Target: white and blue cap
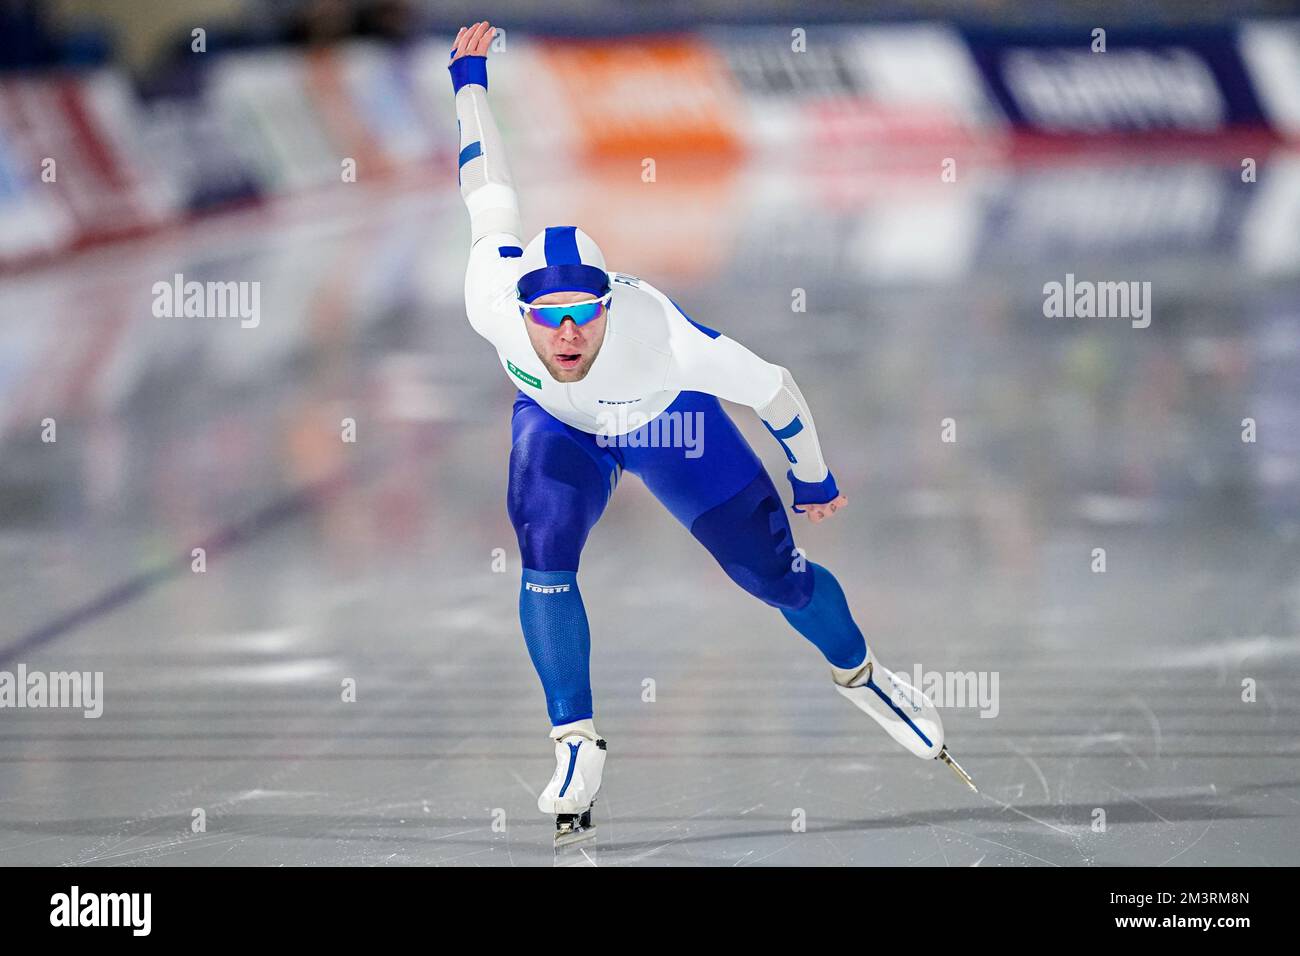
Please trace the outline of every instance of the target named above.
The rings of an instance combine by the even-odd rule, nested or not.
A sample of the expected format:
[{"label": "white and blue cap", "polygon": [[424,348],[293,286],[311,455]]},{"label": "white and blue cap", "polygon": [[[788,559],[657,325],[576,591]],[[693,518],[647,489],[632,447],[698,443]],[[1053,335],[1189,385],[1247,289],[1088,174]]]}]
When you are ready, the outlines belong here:
[{"label": "white and blue cap", "polygon": [[611,289],[603,255],[591,238],[577,226],[549,226],[530,241],[522,256],[522,273],[517,284],[518,298],[524,302],[530,302],[540,296],[555,292],[567,291],[584,292],[600,298]]}]

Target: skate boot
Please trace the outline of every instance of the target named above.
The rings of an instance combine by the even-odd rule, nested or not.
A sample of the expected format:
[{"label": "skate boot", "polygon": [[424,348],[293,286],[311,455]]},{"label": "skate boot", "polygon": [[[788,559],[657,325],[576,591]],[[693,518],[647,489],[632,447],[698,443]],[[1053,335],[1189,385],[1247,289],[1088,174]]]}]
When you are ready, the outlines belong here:
[{"label": "skate boot", "polygon": [[592,720],[588,719],[559,726],[552,730],[551,737],[555,739],[556,771],[538,799],[538,807],[541,812],[556,815],[555,847],[559,847],[580,841],[594,834],[595,827],[591,820],[591,810],[601,783],[601,778],[606,755],[606,741],[597,734]]},{"label": "skate boot", "polygon": [[919,758],[941,760],[973,791],[978,792],[970,776],[949,755],[945,746],[943,725],[938,711],[927,696],[904,679],[883,667],[869,649],[865,661],[856,669],[832,668],[837,691],[870,716],[898,742]]}]

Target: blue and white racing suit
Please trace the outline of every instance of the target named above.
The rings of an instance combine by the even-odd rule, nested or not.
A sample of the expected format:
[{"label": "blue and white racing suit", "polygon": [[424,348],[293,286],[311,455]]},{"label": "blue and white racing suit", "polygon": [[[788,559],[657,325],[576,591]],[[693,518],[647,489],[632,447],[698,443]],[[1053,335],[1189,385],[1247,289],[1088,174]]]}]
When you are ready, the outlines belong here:
[{"label": "blue and white racing suit", "polygon": [[[569,384],[554,380],[532,346],[516,302],[526,263],[516,196],[488,101],[485,57],[462,57],[451,65],[460,135],[460,188],[470,214],[472,238],[465,287],[466,312],[473,328],[496,348],[503,369],[519,392],[513,410],[507,510],[517,534],[523,568],[519,605],[525,642],[540,677],[553,726],[592,717],[593,707],[588,668],[591,635],[576,576],[583,547],[624,471],[634,473],[744,590],[775,607],[837,667],[857,667],[866,658],[866,646],[836,578],[822,566],[798,559],[781,498],[762,464],[719,403],[719,398],[754,408],[786,453],[795,506],[830,502],[840,493],[823,457],[812,416],[791,374],[722,334],[689,318],[670,298],[644,280],[625,273],[608,272],[609,303],[603,344],[584,379]],[[528,249],[544,250],[546,268],[582,265],[585,261],[572,226],[549,227]]]}]

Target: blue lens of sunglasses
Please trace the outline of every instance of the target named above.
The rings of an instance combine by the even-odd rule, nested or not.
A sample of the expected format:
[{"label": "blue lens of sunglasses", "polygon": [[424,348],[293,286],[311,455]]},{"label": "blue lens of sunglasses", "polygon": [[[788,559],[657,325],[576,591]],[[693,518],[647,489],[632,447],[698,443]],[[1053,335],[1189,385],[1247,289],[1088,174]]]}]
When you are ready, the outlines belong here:
[{"label": "blue lens of sunglasses", "polygon": [[575,324],[580,326],[595,319],[601,314],[604,304],[603,300],[590,300],[564,305],[533,306],[521,307],[521,311],[534,322],[550,328],[559,328],[566,319],[572,319]]}]

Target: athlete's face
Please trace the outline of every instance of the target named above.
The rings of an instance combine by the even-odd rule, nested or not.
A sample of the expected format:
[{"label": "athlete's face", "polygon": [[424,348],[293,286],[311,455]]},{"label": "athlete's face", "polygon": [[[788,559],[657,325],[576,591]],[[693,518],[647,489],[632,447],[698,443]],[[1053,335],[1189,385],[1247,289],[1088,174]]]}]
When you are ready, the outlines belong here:
[{"label": "athlete's face", "polygon": [[[579,327],[571,318],[566,318],[559,328],[550,328],[521,316],[534,350],[554,380],[567,383],[577,382],[585,378],[601,347],[605,333],[607,317],[606,310],[597,317]],[[568,304],[595,299],[591,294],[576,292],[555,292],[532,300],[533,305]]]}]

